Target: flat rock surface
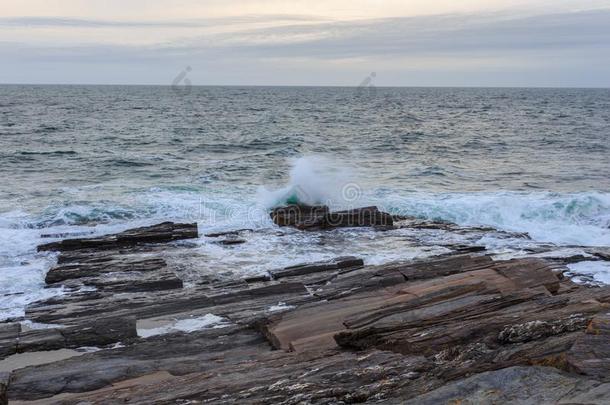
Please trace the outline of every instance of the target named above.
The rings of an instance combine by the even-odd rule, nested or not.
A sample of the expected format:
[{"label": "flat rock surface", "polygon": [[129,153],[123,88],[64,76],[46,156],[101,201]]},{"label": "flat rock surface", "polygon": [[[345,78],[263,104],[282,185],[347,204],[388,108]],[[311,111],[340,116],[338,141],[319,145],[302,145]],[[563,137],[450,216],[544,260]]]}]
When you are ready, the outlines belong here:
[{"label": "flat rock surface", "polygon": [[[267,404],[342,403],[469,404],[608,403],[610,388],[610,288],[575,284],[563,274],[568,270],[562,261],[540,257],[541,251],[524,258],[500,260],[476,245],[452,245],[440,256],[374,265],[354,256],[267,270],[267,274],[240,279],[210,278],[195,284],[183,280],[184,264],[203,259],[175,241],[198,237],[196,225],[166,223],[101,237],[65,240],[44,245],[39,249],[59,251],[58,261],[45,278],[49,286],[62,286],[67,294],[30,304],[26,309],[27,320],[50,325],[42,329],[26,329],[17,321],[0,324],[0,359],[18,355],[48,353],[45,364],[25,363],[0,376],[0,402],[55,404],[174,403]],[[388,219],[374,207],[335,213],[324,207],[299,208],[299,212],[288,208],[272,212],[276,224],[308,230],[338,226],[379,226]],[[421,231],[445,228],[463,232],[454,224],[425,222],[411,218],[390,218],[395,226]],[[212,239],[247,242],[248,230],[207,235]],[[79,356],[53,358],[53,353],[76,351]],[[173,259],[179,254],[187,258],[180,268]],[[464,234],[489,232],[484,228],[463,230]]]}]

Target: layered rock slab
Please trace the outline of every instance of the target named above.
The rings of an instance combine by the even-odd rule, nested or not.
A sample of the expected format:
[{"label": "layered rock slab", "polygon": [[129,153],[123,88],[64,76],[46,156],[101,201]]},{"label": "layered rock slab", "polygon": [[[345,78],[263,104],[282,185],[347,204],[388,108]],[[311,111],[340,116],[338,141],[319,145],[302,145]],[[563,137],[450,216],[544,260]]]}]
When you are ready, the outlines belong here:
[{"label": "layered rock slab", "polygon": [[68,251],[86,249],[94,249],[98,250],[119,248],[124,247],[130,247],[146,243],[165,243],[177,240],[185,239],[198,238],[197,224],[184,224],[169,222],[146,227],[132,229],[116,234],[94,238],[72,239],[68,239],[38,246],[38,251]]},{"label": "layered rock slab", "polygon": [[[488,255],[462,254],[374,266],[363,265],[358,258],[339,258],[331,262],[306,264],[279,270],[286,272],[274,279],[263,277],[212,283],[187,290],[179,289],[124,291],[104,287],[101,280],[113,271],[105,271],[104,263],[125,263],[122,274],[158,274],[168,269],[159,262],[155,271],[135,271],[138,261],[159,258],[162,250],[150,250],[144,242],[135,245],[64,250],[59,259],[62,286],[98,279],[97,292],[75,292],[29,306],[27,316],[38,322],[59,322],[76,331],[76,338],[88,334],[79,330],[101,314],[108,319],[188,319],[209,313],[226,317],[230,327],[197,332],[168,334],[144,339],[133,336],[122,337],[123,347],[109,348],[75,358],[14,370],[7,384],[10,398],[24,400],[41,399],[49,403],[146,403],[192,401],[216,403],[413,403],[440,398],[486,403],[478,386],[507,391],[487,399],[521,401],[523,395],[515,390],[537,394],[537,398],[561,401],[597,401],[607,393],[607,340],[604,314],[608,312],[610,289],[581,287],[562,277],[563,267],[540,259],[496,261]],[[66,338],[57,330],[31,333],[22,341],[33,348],[50,347]],[[498,385],[506,375],[549,382],[535,391],[517,381]],[[10,341],[25,335],[13,325],[0,330],[0,338]],[[555,386],[565,384],[574,389],[567,396]],[[467,248],[456,250],[474,253],[482,250]],[[271,350],[269,343],[281,350]]]},{"label": "layered rock slab", "polygon": [[283,226],[291,226],[303,230],[318,230],[347,227],[393,227],[393,217],[389,214],[381,211],[375,206],[353,209],[351,210],[331,212],[327,206],[320,206],[288,205],[290,206],[275,208],[270,214],[271,218],[276,225]]}]

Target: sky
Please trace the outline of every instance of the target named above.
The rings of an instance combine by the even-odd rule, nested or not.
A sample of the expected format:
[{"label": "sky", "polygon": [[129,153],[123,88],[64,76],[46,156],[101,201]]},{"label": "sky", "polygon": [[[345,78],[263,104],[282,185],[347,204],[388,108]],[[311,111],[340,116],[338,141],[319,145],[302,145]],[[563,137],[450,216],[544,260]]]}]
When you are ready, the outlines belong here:
[{"label": "sky", "polygon": [[610,0],[451,0],[198,0],[0,0],[0,83],[131,84],[170,84],[187,80],[194,85],[308,85],[357,86],[369,77],[374,86],[465,86],[610,87]]}]

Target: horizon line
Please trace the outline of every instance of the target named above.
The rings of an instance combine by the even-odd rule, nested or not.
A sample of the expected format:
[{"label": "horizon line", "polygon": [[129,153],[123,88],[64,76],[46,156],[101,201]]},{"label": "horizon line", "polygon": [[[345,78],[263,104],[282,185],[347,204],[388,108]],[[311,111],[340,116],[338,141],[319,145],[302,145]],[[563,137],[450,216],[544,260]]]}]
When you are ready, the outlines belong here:
[{"label": "horizon line", "polygon": [[[469,88],[492,89],[590,89],[609,90],[610,86],[554,86],[494,85],[413,85],[385,85],[381,86],[375,85],[370,87],[381,89],[400,88]],[[0,82],[0,86],[101,86],[105,86],[109,87],[116,86],[143,87],[173,87],[176,85],[168,84],[156,84],[152,83],[146,84],[103,83],[8,83]],[[324,88],[351,88],[356,89],[362,87],[353,85],[301,85],[279,84],[268,85],[266,84],[208,84],[196,85],[192,84],[187,87],[260,87]],[[177,87],[186,87],[185,85],[178,85]]]}]

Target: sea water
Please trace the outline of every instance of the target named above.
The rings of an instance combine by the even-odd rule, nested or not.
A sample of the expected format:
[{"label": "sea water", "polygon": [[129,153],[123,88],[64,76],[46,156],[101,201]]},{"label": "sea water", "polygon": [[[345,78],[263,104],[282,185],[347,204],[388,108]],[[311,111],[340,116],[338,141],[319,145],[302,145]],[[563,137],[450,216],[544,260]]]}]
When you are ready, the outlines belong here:
[{"label": "sea water", "polygon": [[[447,252],[446,243],[483,244],[493,251],[510,255],[537,244],[555,244],[558,250],[584,246],[610,246],[610,89],[377,88],[375,92],[360,92],[353,88],[261,87],[194,87],[178,92],[169,87],[141,86],[36,86],[4,85],[0,87],[0,319],[21,316],[27,302],[63,293],[61,289],[44,289],[44,275],[56,260],[53,253],[36,253],[36,245],[59,239],[60,235],[91,236],[167,220],[197,221],[203,233],[243,228],[253,229],[245,244],[229,248],[211,243],[210,237],[196,240],[196,251],[204,258],[190,277],[195,283],[199,273],[255,274],[278,267],[353,253],[374,264]],[[456,222],[461,225],[485,225],[512,232],[528,232],[530,241],[517,238],[473,237],[432,231],[380,233],[365,229],[347,229],[324,233],[306,233],[285,229],[280,235],[268,217],[268,209],[283,202],[325,203],[336,209],[374,205],[392,213]],[[608,267],[582,264],[575,271],[604,272]],[[596,278],[607,283],[607,275]]]}]

